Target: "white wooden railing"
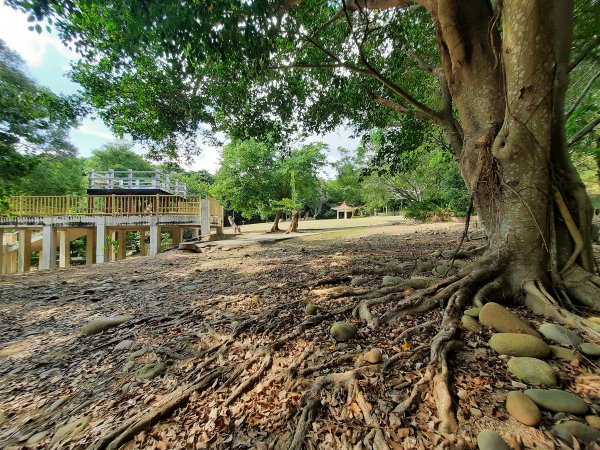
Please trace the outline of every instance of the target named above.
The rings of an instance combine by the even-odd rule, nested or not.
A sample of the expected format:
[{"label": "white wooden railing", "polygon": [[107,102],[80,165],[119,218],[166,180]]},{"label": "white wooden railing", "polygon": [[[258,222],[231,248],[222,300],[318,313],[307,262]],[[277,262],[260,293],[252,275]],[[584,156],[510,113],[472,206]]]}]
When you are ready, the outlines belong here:
[{"label": "white wooden railing", "polygon": [[182,182],[159,170],[151,171],[117,170],[111,170],[105,171],[99,171],[91,170],[88,175],[88,189],[109,190],[119,190],[124,189],[131,190],[158,189],[176,195],[181,195],[185,196],[187,193],[187,187],[186,183]]}]

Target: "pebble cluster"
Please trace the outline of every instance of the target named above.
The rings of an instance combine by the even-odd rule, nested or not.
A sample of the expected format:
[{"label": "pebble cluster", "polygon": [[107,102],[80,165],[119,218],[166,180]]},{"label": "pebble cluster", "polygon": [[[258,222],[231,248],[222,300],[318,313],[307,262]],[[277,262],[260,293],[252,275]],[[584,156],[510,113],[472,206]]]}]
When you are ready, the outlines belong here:
[{"label": "pebble cluster", "polygon": [[[474,307],[466,310],[462,319],[462,326],[469,331],[477,331],[483,325],[491,328],[496,331],[487,344],[499,354],[512,357],[507,362],[508,372],[521,381],[536,388],[510,392],[506,399],[506,409],[510,416],[522,424],[534,427],[540,424],[543,410],[575,416],[584,416],[585,423],[575,420],[558,421],[552,428],[552,433],[571,445],[573,438],[585,443],[592,443],[600,438],[600,417],[590,414],[590,409],[587,403],[577,395],[557,388],[558,382],[557,372],[544,360],[548,358],[565,359],[571,361],[585,357],[594,358],[600,355],[600,345],[585,342],[576,332],[555,323],[544,323],[536,330],[529,324],[504,307],[496,303],[487,303],[481,307]],[[480,450],[508,450],[509,446],[497,432],[485,428],[478,436],[478,446]],[[591,322],[600,323],[600,318],[589,318]]]}]

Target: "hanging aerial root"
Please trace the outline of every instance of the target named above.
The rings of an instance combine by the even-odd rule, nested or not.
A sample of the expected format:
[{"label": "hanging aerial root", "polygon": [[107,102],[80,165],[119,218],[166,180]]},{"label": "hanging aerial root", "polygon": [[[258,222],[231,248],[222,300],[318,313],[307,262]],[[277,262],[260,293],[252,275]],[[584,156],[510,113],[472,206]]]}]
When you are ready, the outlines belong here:
[{"label": "hanging aerial root", "polygon": [[[584,247],[584,241],[575,222],[572,217],[566,204],[559,190],[555,188],[554,191],[554,198],[557,205],[558,209],[562,216],[569,232],[570,233],[575,245],[573,252],[568,260],[560,271],[562,275],[576,260],[581,253]],[[590,267],[585,269],[590,270]]]}]

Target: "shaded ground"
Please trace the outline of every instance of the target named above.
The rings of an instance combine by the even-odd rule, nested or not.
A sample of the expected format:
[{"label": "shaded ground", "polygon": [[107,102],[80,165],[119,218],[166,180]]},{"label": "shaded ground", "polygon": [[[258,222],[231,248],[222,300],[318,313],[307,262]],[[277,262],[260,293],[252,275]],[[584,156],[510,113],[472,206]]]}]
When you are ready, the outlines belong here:
[{"label": "shaded ground", "polygon": [[[138,258],[97,266],[0,277],[0,447],[27,448],[101,448],[120,443],[114,430],[132,425],[131,418],[142,419],[130,439],[121,439],[127,448],[289,448],[303,426],[302,444],[307,448],[371,449],[380,430],[392,449],[474,448],[476,434],[484,427],[494,428],[506,436],[520,436],[527,448],[562,448],[546,429],[553,421],[547,412],[540,429],[523,426],[507,416],[503,403],[507,392],[521,386],[506,374],[505,361],[486,346],[490,331],[461,332],[466,344],[453,360],[452,374],[460,433],[455,436],[438,433],[435,405],[429,395],[405,414],[395,413],[426,366],[433,327],[403,335],[413,325],[440,318],[441,309],[371,328],[351,315],[356,296],[380,289],[382,275],[432,275],[444,258],[430,256],[434,251],[454,248],[461,232],[461,224],[437,224],[413,228],[403,225],[338,231],[245,247],[213,247],[201,254],[171,251],[154,258]],[[576,365],[551,361],[561,374],[561,387],[578,392],[591,403],[600,401],[599,369],[590,362]],[[318,409],[311,415],[306,414],[307,392],[331,373],[353,373],[352,393],[325,384],[318,391]],[[79,330],[95,317],[132,314],[133,319],[101,334],[79,337]],[[329,336],[329,328],[336,319],[357,324],[359,338],[340,345]],[[157,422],[147,427],[140,414],[155,411],[184,392],[191,385],[189,395]],[[358,356],[376,346],[395,364],[365,365],[355,372]],[[320,306],[322,313],[316,321],[303,315],[308,302]],[[142,368],[161,370],[165,371],[151,379],[140,378]],[[355,276],[365,277],[365,284],[352,289],[348,283]],[[409,269],[403,263],[419,259],[433,261]],[[385,313],[386,304],[372,310],[374,315]],[[80,425],[67,434],[63,425]],[[528,315],[536,326],[541,319]]]}]

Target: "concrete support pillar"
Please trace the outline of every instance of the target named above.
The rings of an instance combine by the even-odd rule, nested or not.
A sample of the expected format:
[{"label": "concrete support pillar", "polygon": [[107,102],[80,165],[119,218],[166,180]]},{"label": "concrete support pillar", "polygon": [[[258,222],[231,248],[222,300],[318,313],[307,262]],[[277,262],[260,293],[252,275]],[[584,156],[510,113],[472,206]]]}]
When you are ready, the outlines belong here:
[{"label": "concrete support pillar", "polygon": [[42,253],[40,259],[40,270],[48,270],[56,268],[56,235],[54,227],[51,225],[44,225],[42,231]]},{"label": "concrete support pillar", "polygon": [[119,246],[117,251],[117,255],[116,256],[117,260],[124,260],[126,256],[126,235],[127,231],[125,230],[119,230],[117,235],[118,237]]},{"label": "concrete support pillar", "polygon": [[0,228],[0,275],[4,273],[5,268],[4,253],[5,255],[4,236],[4,230]]},{"label": "concrete support pillar", "polygon": [[95,263],[99,264],[107,262],[106,234],[106,226],[104,220],[97,222],[96,231],[96,258]]},{"label": "concrete support pillar", "polygon": [[156,256],[159,250],[161,241],[161,228],[155,223],[150,225],[150,239],[149,252],[149,256]]},{"label": "concrete support pillar", "polygon": [[95,251],[95,237],[93,228],[86,229],[86,265],[90,265],[94,263]]},{"label": "concrete support pillar", "polygon": [[140,235],[140,256],[147,256],[147,245],[145,241],[146,237],[146,232],[145,230],[141,230],[139,231]]},{"label": "concrete support pillar", "polygon": [[210,203],[208,199],[201,199],[200,223],[200,232],[202,236],[210,235]]},{"label": "concrete support pillar", "polygon": [[200,232],[199,228],[191,228],[191,235],[192,239],[196,239],[200,236]]},{"label": "concrete support pillar", "polygon": [[18,239],[18,261],[17,259],[18,266],[17,270],[19,274],[20,273],[29,272],[30,268],[31,254],[31,236],[32,234],[30,229],[23,229],[19,230]]},{"label": "concrete support pillar", "polygon": [[69,237],[68,230],[58,230],[59,242],[59,268],[65,268],[70,267],[70,241]]},{"label": "concrete support pillar", "polygon": [[344,211],[344,219],[347,219],[348,217],[348,212],[346,211]]}]

